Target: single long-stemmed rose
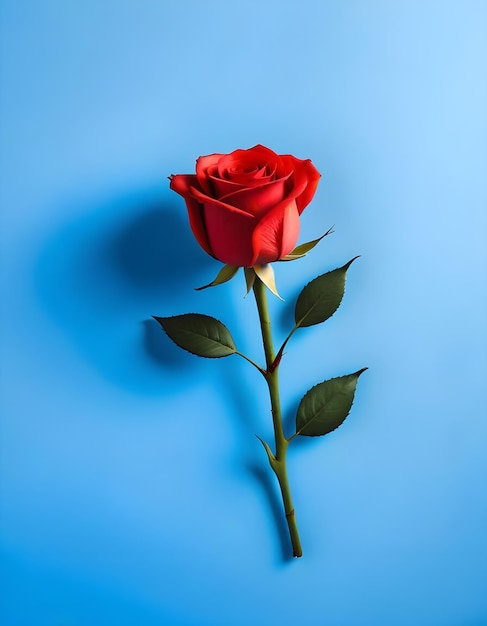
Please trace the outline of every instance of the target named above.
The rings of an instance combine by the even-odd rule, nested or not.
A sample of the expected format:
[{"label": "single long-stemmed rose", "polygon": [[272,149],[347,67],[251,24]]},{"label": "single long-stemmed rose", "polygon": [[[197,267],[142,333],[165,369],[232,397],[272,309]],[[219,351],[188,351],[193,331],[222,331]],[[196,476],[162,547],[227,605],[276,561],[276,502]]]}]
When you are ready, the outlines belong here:
[{"label": "single long-stemmed rose", "polygon": [[324,322],[338,309],[344,293],[346,273],[354,258],[342,267],[322,275],[312,281],[303,289],[296,302],[294,326],[276,353],[274,348],[266,294],[266,286],[277,295],[271,262],[295,260],[304,256],[326,235],[296,247],[300,223],[299,216],[313,198],[320,175],[310,160],[302,160],[290,155],[278,155],[268,148],[259,145],[247,150],[237,150],[229,154],[216,154],[200,157],[197,161],[195,174],[171,176],[171,188],[185,198],[192,230],[198,242],[206,252],[225,264],[214,280],[204,287],[214,286],[229,281],[243,266],[248,291],[253,290],[258,310],[265,356],[265,366],[261,366],[237,349],[229,331],[220,321],[208,316],[194,313],[168,317],[155,317],[170,338],[181,347],[199,356],[219,358],[237,354],[249,362],[263,375],[269,390],[275,441],[275,452],[260,438],[279,483],[294,556],[303,556],[287,473],[286,457],[289,444],[296,436],[317,436],[329,433],[342,423],[350,411],[358,378],[365,369],[320,383],[306,393],[298,408],[295,433],[286,438],[283,428],[280,402],[278,372],[285,346],[298,329]]}]

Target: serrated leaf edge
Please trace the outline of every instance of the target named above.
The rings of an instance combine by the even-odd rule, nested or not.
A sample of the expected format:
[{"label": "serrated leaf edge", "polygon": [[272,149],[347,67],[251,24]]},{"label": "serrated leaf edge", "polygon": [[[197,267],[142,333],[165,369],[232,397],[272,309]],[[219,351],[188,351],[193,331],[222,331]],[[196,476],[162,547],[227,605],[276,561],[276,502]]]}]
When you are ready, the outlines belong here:
[{"label": "serrated leaf edge", "polygon": [[[314,282],[325,276],[337,271],[341,270],[345,270],[345,282],[346,280],[346,273],[351,265],[355,260],[362,255],[357,255],[344,265],[324,273],[308,282],[303,288],[298,296],[295,307],[296,307],[298,302],[301,295],[306,289],[310,285]],[[318,299],[313,306],[309,309],[305,316],[298,321],[296,321],[295,328],[301,327],[304,320],[305,320],[318,304]],[[343,293],[337,307],[333,313],[327,318],[322,321],[326,321],[332,317],[336,312],[340,306],[344,296],[344,293]]]},{"label": "serrated leaf edge", "polygon": [[[237,353],[237,351],[232,335],[226,326],[218,319],[205,314],[189,312],[189,313],[163,317],[157,316],[152,316],[154,320],[158,322],[166,335],[175,345],[189,353],[202,358],[214,359],[217,358],[224,358]],[[162,320],[170,319],[178,317],[184,317],[190,315],[196,315],[214,320],[223,326],[229,334],[233,345],[232,351],[227,354],[218,356],[210,356],[202,355],[183,346],[176,342],[169,334],[161,321]],[[226,347],[230,349],[230,347],[223,344],[218,344]]]},{"label": "serrated leaf edge", "polygon": [[[355,387],[352,400],[349,411],[346,414],[341,422],[334,428],[326,433],[322,435],[304,435],[300,433],[312,420],[308,421],[302,428],[296,431],[289,439],[289,441],[297,436],[316,437],[325,436],[338,429],[349,415],[353,406],[355,398],[356,389]],[[304,395],[298,407],[299,412],[299,407],[304,399],[312,390],[326,382],[331,382],[337,379],[353,376],[357,376],[357,382],[362,373],[369,369],[367,366],[353,373],[341,376],[334,377],[318,383],[310,388],[308,390]]]}]

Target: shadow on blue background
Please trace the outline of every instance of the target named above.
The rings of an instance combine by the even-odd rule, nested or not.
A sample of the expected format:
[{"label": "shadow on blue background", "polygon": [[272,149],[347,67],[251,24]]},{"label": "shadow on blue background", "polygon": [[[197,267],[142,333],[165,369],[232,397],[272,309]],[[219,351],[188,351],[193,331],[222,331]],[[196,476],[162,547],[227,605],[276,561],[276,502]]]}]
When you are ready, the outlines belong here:
[{"label": "shadow on blue background", "polygon": [[[163,393],[167,385],[184,384],[177,372],[187,366],[188,357],[166,339],[149,316],[178,306],[209,271],[211,260],[193,243],[184,208],[168,201],[161,191],[153,193],[134,193],[81,212],[77,209],[76,216],[48,238],[40,252],[35,274],[36,292],[43,308],[68,337],[81,355],[104,377],[119,386],[137,393]],[[160,366],[163,366],[166,385],[161,385]],[[65,213],[73,214],[68,205]]]},{"label": "shadow on blue background", "polygon": [[[262,426],[258,418],[266,409],[242,384],[241,373],[248,366],[237,358],[208,361],[186,353],[171,342],[154,319],[145,316],[149,314],[168,315],[197,310],[204,313],[205,302],[195,298],[194,287],[205,283],[215,272],[216,263],[198,247],[192,235],[182,201],[168,197],[158,190],[154,192],[131,193],[80,212],[47,238],[39,254],[35,271],[35,288],[42,307],[69,339],[79,353],[101,376],[120,387],[133,393],[166,397],[186,390],[192,385],[205,381],[218,388],[225,398],[226,412],[231,416],[238,431],[239,444],[232,455],[234,470],[240,477],[258,483],[261,493],[269,508],[272,523],[277,529],[278,552],[282,563],[293,559],[278,489],[261,446],[253,436]],[[230,320],[235,318],[233,304],[222,289],[211,291],[210,300],[218,305],[218,315]],[[255,382],[265,388],[264,380]]]}]

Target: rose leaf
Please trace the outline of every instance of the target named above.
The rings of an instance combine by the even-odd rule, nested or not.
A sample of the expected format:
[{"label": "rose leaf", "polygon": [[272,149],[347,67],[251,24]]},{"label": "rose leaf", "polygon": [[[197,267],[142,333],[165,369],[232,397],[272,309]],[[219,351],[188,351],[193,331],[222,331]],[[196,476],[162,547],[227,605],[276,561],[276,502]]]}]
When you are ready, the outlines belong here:
[{"label": "rose leaf", "polygon": [[237,351],[232,337],[226,326],[216,319],[206,315],[191,313],[170,317],[153,317],[159,323],[170,339],[180,347],[195,355],[204,357],[213,358],[225,357],[233,354]]},{"label": "rose leaf", "polygon": [[340,426],[348,415],[352,406],[358,377],[368,368],[364,368],[352,374],[327,380],[313,387],[304,395],[298,408],[296,420],[296,435],[309,436],[320,436],[328,434]]},{"label": "rose leaf", "polygon": [[306,285],[298,296],[295,309],[295,317],[296,327],[305,327],[314,325],[325,321],[333,315],[340,305],[344,294],[346,277],[346,272],[354,260],[359,257],[355,257],[342,267],[326,273],[316,278]]}]

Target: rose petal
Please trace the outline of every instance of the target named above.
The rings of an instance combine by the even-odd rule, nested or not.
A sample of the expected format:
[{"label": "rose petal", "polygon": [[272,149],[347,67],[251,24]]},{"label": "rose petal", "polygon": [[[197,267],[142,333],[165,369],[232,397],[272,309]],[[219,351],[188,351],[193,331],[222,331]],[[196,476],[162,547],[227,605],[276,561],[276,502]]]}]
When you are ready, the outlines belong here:
[{"label": "rose petal", "polygon": [[202,204],[209,202],[211,202],[221,206],[224,209],[234,212],[240,213],[244,215],[250,215],[253,217],[250,213],[228,204],[221,200],[205,194],[200,190],[196,187],[191,187],[190,190],[191,195]]},{"label": "rose petal", "polygon": [[182,174],[172,175],[170,178],[170,189],[183,196],[189,195],[191,187],[199,185],[195,174],[190,174],[186,175]]},{"label": "rose petal", "polygon": [[213,188],[213,194],[209,194],[218,198],[238,190],[252,187],[264,184],[272,179],[272,175],[265,175],[266,168],[262,168],[258,171],[250,174],[241,174],[233,178],[228,172],[223,170],[224,178],[220,177],[217,164],[212,164],[207,170],[206,174]]},{"label": "rose petal", "polygon": [[253,148],[246,150],[236,150],[220,159],[218,165],[218,173],[219,177],[232,180],[239,182],[247,182],[254,178],[271,177],[275,174],[279,156],[271,150],[262,146],[258,145]]},{"label": "rose petal", "polygon": [[217,165],[220,159],[226,155],[223,154],[215,153],[208,155],[199,157],[196,162],[196,175],[199,176],[199,175],[206,176],[207,170],[213,166]]},{"label": "rose petal", "polygon": [[202,248],[210,255],[214,256],[208,240],[203,218],[202,205],[192,197],[192,185],[198,185],[196,175],[176,175],[171,177],[170,188],[179,194],[182,195],[186,203],[190,225],[192,231],[196,239]]},{"label": "rose petal", "polygon": [[263,181],[271,179],[271,177],[267,175],[267,169],[265,165],[259,168],[251,168],[245,169],[244,164],[241,169],[240,167],[231,168],[225,172],[225,178],[234,182],[236,182],[242,185],[249,185],[256,181],[258,185]]},{"label": "rose petal", "polygon": [[221,197],[220,199],[226,203],[259,217],[277,205],[281,203],[285,196],[286,184],[287,179],[283,179],[272,181],[257,187],[242,189]]},{"label": "rose petal", "polygon": [[301,162],[300,167],[295,171],[302,175],[307,181],[307,185],[296,201],[299,213],[300,215],[314,197],[321,175],[311,162],[311,160],[306,160]]},{"label": "rose petal", "polygon": [[242,150],[238,150],[219,160],[218,167],[218,173],[219,177],[229,180],[235,179],[238,181],[239,176],[253,177],[258,175],[263,167],[265,172],[265,161],[263,162],[254,155],[247,154],[247,151]]},{"label": "rose petal", "polygon": [[213,188],[213,195],[218,198],[243,188],[246,186],[233,181],[221,179],[216,175],[209,174],[208,178]]},{"label": "rose petal", "polygon": [[209,199],[204,204],[204,216],[209,242],[215,256],[224,263],[236,266],[250,266],[252,259],[252,235],[255,227],[256,221],[252,216],[227,205]]},{"label": "rose petal", "polygon": [[224,155],[216,153],[211,155],[203,156],[199,157],[196,162],[196,175],[200,184],[201,188],[207,193],[211,194],[212,190],[211,185],[208,179],[208,171],[214,167],[216,167],[219,160]]},{"label": "rose petal", "polygon": [[295,164],[293,171],[292,181],[292,186],[290,190],[289,195],[297,200],[305,191],[308,184],[306,173],[300,164]]},{"label": "rose petal", "polygon": [[209,241],[205,225],[203,213],[203,207],[195,200],[191,198],[185,198],[188,214],[191,229],[196,239],[202,248],[211,256],[216,257]]},{"label": "rose petal", "polygon": [[248,150],[252,152],[261,156],[263,160],[267,165],[269,175],[270,174],[274,174],[280,161],[280,156],[272,150],[260,144],[258,144]]},{"label": "rose petal", "polygon": [[279,160],[277,164],[276,177],[279,178],[286,176],[295,170],[296,164],[297,159],[290,155],[279,155]]},{"label": "rose petal", "polygon": [[286,200],[267,213],[260,221],[256,227],[252,239],[253,250],[254,256],[252,260],[252,265],[258,264],[260,265],[275,261],[289,253],[295,246],[298,239],[300,226],[299,214],[295,200]]}]

